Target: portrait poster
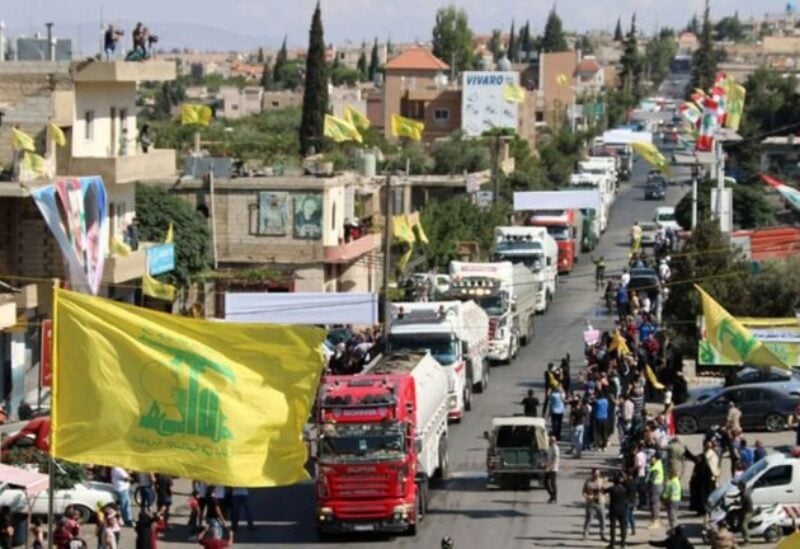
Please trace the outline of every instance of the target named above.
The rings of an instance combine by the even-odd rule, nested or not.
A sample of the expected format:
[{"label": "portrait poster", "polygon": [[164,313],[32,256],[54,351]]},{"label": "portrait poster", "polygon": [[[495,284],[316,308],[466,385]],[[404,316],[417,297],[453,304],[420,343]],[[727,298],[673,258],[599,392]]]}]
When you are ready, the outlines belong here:
[{"label": "portrait poster", "polygon": [[282,236],[287,234],[289,225],[289,194],[286,192],[263,191],[259,193],[259,200],[258,233],[261,235]]},{"label": "portrait poster", "polygon": [[300,239],[317,240],[322,238],[322,198],[320,194],[299,194],[293,196],[294,212],[294,239]]}]

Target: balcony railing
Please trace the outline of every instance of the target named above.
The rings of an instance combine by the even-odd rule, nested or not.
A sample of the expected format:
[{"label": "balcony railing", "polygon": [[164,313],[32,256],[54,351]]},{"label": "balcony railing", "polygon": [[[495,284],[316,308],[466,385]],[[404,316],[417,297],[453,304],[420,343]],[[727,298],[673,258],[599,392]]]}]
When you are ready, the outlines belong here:
[{"label": "balcony railing", "polygon": [[102,282],[106,284],[117,284],[143,277],[146,272],[147,266],[147,259],[146,250],[141,247],[127,256],[107,256],[105,260]]},{"label": "balcony railing", "polygon": [[367,234],[357,239],[334,246],[325,246],[324,251],[325,263],[349,263],[370,252],[381,246],[381,233],[374,233],[372,234]]},{"label": "balcony railing", "polygon": [[123,184],[151,179],[170,177],[176,174],[175,151],[171,149],[152,149],[147,154],[138,153],[121,156],[97,157],[72,157],[69,162],[68,175],[78,176],[101,175],[106,184]]}]

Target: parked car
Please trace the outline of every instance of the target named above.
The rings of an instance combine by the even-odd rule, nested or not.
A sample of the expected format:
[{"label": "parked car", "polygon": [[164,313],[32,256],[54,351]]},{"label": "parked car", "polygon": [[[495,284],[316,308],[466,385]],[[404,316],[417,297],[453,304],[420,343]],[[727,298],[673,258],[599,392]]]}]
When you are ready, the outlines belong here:
[{"label": "parked car", "polygon": [[675,231],[680,231],[681,227],[676,220],[674,207],[657,207],[654,212],[653,220],[657,225],[666,229],[671,228]]},{"label": "parked car", "polygon": [[679,434],[690,434],[706,430],[715,425],[722,425],[726,422],[730,401],[735,402],[742,412],[740,422],[743,430],[764,430],[772,432],[782,431],[793,417],[800,399],[763,384],[747,384],[724,388],[713,396],[701,402],[689,402],[676,406],[674,410],[674,420]]},{"label": "parked car", "polygon": [[667,181],[663,176],[648,179],[645,186],[644,196],[645,200],[662,200],[666,197]]},{"label": "parked car", "polygon": [[651,302],[655,304],[657,299],[660,299],[661,293],[661,286],[658,274],[654,269],[646,268],[635,268],[630,270],[630,281],[628,285],[629,291],[635,291],[639,293],[646,291]]},{"label": "parked car", "polygon": [[767,368],[745,367],[737,372],[727,380],[704,384],[700,387],[689,390],[689,402],[701,402],[716,395],[726,387],[745,384],[758,383],[780,391],[788,395],[800,398],[800,375],[796,372],[779,368]]},{"label": "parked car", "polygon": [[653,246],[655,245],[656,235],[658,227],[654,222],[640,222],[639,225],[642,231],[641,244],[642,247]]},{"label": "parked car", "polygon": [[[62,515],[69,505],[78,512],[82,523],[91,522],[95,516],[95,510],[98,504],[102,506],[111,503],[117,503],[116,495],[111,484],[92,481],[84,481],[76,484],[70,489],[56,490],[54,494],[54,510],[57,515]],[[6,484],[0,484],[0,507],[9,506],[14,513],[28,513],[28,506],[25,491]],[[44,490],[33,499],[32,515],[47,515],[49,502],[48,491]]]}]

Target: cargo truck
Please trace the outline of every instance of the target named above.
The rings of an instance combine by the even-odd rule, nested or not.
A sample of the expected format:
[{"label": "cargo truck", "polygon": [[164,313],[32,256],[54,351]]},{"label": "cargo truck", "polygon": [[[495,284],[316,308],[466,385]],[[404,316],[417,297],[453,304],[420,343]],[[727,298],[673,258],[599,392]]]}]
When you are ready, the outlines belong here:
[{"label": "cargo truck", "polygon": [[572,271],[577,260],[579,247],[582,240],[582,231],[583,225],[580,211],[575,209],[562,209],[558,210],[541,210],[533,211],[528,219],[527,224],[531,226],[545,227],[550,235],[555,239],[558,246],[558,273],[568,274]]},{"label": "cargo truck", "polygon": [[390,311],[390,326],[387,344],[390,351],[429,351],[448,373],[448,417],[454,421],[460,421],[466,411],[471,409],[473,391],[482,393],[489,385],[489,369],[486,356],[488,349],[489,317],[474,301],[446,301],[442,302],[408,302],[392,304]]},{"label": "cargo truck", "polygon": [[510,261],[515,264],[524,265],[533,273],[536,281],[536,312],[541,313],[546,312],[556,293],[558,282],[558,246],[554,238],[550,236],[546,228],[536,227],[507,226],[495,228],[494,257],[495,261]]},{"label": "cargo truck", "polygon": [[429,481],[434,477],[446,478],[448,466],[448,377],[446,371],[429,353],[421,352],[388,353],[379,358],[362,373],[354,376],[326,376],[320,386],[316,409],[316,425],[318,436],[314,490],[318,528],[321,534],[341,532],[402,532],[415,533],[427,510]]}]

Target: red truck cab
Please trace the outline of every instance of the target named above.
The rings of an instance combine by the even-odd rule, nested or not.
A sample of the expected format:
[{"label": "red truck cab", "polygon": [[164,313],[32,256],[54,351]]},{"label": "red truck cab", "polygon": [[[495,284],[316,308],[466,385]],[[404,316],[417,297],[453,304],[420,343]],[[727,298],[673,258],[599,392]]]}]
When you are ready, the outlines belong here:
[{"label": "red truck cab", "polygon": [[580,233],[581,229],[581,219],[578,211],[573,209],[566,209],[562,210],[540,210],[532,212],[526,225],[544,227],[556,242],[558,247],[558,274],[566,274],[571,272],[577,259],[577,252],[581,239]]}]

